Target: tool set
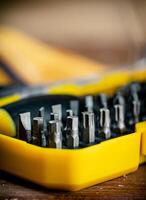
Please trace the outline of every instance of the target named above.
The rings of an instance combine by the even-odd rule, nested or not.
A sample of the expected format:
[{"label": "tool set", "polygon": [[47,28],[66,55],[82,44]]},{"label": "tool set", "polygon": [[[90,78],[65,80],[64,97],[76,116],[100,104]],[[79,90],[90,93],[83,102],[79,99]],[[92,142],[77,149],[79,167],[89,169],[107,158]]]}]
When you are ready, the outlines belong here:
[{"label": "tool set", "polygon": [[103,93],[83,95],[79,96],[56,94],[46,94],[28,97],[19,100],[1,107],[0,112],[0,118],[4,121],[0,125],[0,156],[1,156],[0,169],[29,180],[49,188],[68,190],[72,191],[77,190],[108,180],[130,173],[138,169],[139,164],[146,161],[146,82],[133,82],[125,86],[115,90],[112,95]]},{"label": "tool set", "polygon": [[[60,148],[71,149],[82,148],[91,145],[93,145],[111,138],[118,137],[127,134],[132,133],[135,129],[135,124],[142,121],[146,118],[146,83],[132,83],[127,86],[118,90],[113,96],[108,96],[102,93],[94,96],[90,95],[82,97],[77,97],[73,101],[72,97],[68,96],[69,100],[64,97],[64,101],[62,104],[52,105],[47,105],[46,107],[50,106],[51,112],[50,112],[44,107],[38,108],[38,115],[31,117],[31,113],[29,109],[27,109],[29,111],[22,113],[17,113],[16,119],[17,133],[17,138],[39,146],[50,148]],[[24,109],[23,105],[27,108],[27,102],[23,101],[24,102],[17,106],[20,107],[20,110]],[[32,104],[31,110],[36,109]],[[62,113],[62,106],[66,112]],[[39,98],[40,101],[43,101],[43,97]],[[11,106],[8,106],[8,110],[11,110]],[[17,120],[18,115],[19,117],[18,123]],[[58,103],[60,98],[58,96]],[[37,101],[35,97],[34,102]]]}]

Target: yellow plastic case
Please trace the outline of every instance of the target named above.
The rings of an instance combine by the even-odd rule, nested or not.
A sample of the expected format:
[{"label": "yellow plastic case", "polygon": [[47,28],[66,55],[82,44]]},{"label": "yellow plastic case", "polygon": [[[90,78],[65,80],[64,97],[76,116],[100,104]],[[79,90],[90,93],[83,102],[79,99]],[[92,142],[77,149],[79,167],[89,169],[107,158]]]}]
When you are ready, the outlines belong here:
[{"label": "yellow plastic case", "polygon": [[[82,149],[74,150],[63,150],[44,148],[33,145],[5,135],[0,135],[0,141],[1,147],[0,156],[1,158],[0,169],[11,173],[34,182],[50,188],[60,189],[73,191],[77,190],[108,180],[118,177],[122,175],[130,173],[134,171],[138,168],[140,156],[140,150],[141,134],[143,130],[141,126],[137,128],[136,132],[131,134],[108,140],[99,144],[88,147]],[[142,125],[146,126],[146,123]]]},{"label": "yellow plastic case", "polygon": [[140,164],[144,163],[145,161],[146,163],[146,122],[142,122],[137,124],[137,128],[141,130],[141,146],[140,149],[141,147],[140,152],[141,152],[140,159]]},{"label": "yellow plastic case", "polygon": [[[117,72],[105,75],[102,79],[97,82],[89,83],[84,85],[78,86],[80,85],[70,85],[66,84],[51,88],[49,92],[53,94],[71,94],[78,95],[97,94],[103,92],[110,95],[114,93],[117,89],[133,81],[142,82],[142,81],[146,81],[146,69],[141,69],[143,70],[128,71],[130,70],[117,71]],[[146,148],[146,134],[143,133],[142,135],[142,139],[141,148],[142,149],[140,158],[140,162],[141,164],[145,162],[146,162],[146,154],[144,153]],[[145,126],[143,126],[143,129],[145,129]]]},{"label": "yellow plastic case", "polygon": [[[42,148],[8,136],[0,134],[0,156],[1,160],[0,165],[0,169],[49,188],[73,191],[81,189],[92,185],[118,177],[135,171],[142,162],[146,161],[146,122],[141,122],[136,125],[136,132],[130,134],[111,139],[95,145],[81,149],[74,150],[62,149],[61,150],[48,148]],[[93,85],[82,86],[82,91],[80,86],[74,86],[71,88],[72,94],[78,93],[78,95],[82,93],[90,93]],[[102,83],[102,91],[97,83],[91,93],[94,93],[98,91],[106,92],[107,89],[111,88],[110,93],[111,93],[122,84],[117,84],[112,87],[112,85],[105,85]],[[7,113],[1,110],[0,118],[3,117],[3,122],[8,120],[11,125],[11,133],[15,133],[11,119],[7,115]],[[65,85],[64,93],[69,93],[70,86]],[[144,74],[140,74],[138,81],[144,80]],[[136,80],[136,76],[132,79],[130,75],[125,84],[131,80]],[[54,93],[61,88],[54,88]],[[112,79],[109,79],[109,84]]]}]

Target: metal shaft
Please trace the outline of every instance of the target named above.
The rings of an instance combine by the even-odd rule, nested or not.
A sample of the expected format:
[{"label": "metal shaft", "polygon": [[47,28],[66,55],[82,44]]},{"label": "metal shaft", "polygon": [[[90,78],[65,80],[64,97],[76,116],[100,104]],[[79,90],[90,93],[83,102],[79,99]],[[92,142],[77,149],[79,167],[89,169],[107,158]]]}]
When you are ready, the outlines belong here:
[{"label": "metal shaft", "polygon": [[[33,144],[40,146],[42,146],[42,137],[43,139],[44,141],[44,135],[45,135],[43,131],[44,131],[43,128],[44,124],[43,117],[37,117],[33,118]],[[43,140],[43,145],[45,145],[44,142]]]},{"label": "metal shaft", "polygon": [[43,119],[43,130],[45,135],[47,135],[47,126],[45,112],[45,108],[43,107],[42,106],[39,110],[39,117],[42,117]]},{"label": "metal shaft", "polygon": [[45,115],[45,108],[43,107],[42,106],[39,110],[39,117],[43,117],[44,119]]},{"label": "metal shaft", "polygon": [[111,137],[110,120],[110,113],[109,109],[105,108],[101,108],[100,111],[100,125],[99,136],[103,138],[108,139]]},{"label": "metal shaft", "polygon": [[100,108],[107,108],[108,106],[107,95],[103,93],[102,93],[98,95],[97,100],[97,106]]},{"label": "metal shaft", "polygon": [[58,121],[59,121],[59,114],[57,113],[50,113],[50,118],[53,122],[53,120]]},{"label": "metal shaft", "polygon": [[52,148],[56,148],[61,149],[62,147],[62,138],[61,134],[62,135],[61,131],[60,122],[58,121],[53,120],[49,121],[48,127],[49,137],[49,142],[48,146]]},{"label": "metal shaft", "polygon": [[70,102],[70,106],[71,110],[73,110],[74,115],[77,116],[78,116],[79,112],[79,101],[75,100],[71,100]]},{"label": "metal shaft", "polygon": [[30,112],[25,112],[27,113],[23,113],[19,114],[18,129],[18,135],[19,139],[26,141],[30,143],[32,138],[31,133],[31,117]]},{"label": "metal shaft", "polygon": [[80,147],[79,146],[79,138],[78,123],[78,117],[76,116],[69,116],[68,118],[67,116],[67,120],[66,135],[66,141],[67,147],[72,149]]},{"label": "metal shaft", "polygon": [[120,93],[122,92],[117,92],[115,96],[114,97],[113,104],[115,105],[119,104],[124,106],[123,110],[124,108],[125,110],[125,100],[122,94]]},{"label": "metal shaft", "polygon": [[140,101],[139,100],[135,100],[132,102],[133,106],[133,111],[134,123],[135,123],[139,122],[140,112]]},{"label": "metal shaft", "polygon": [[88,112],[93,112],[93,108],[94,104],[93,100],[93,96],[86,96],[85,99],[85,106]]},{"label": "metal shaft", "polygon": [[95,126],[94,113],[92,112],[85,112],[81,113],[83,114],[83,133],[82,138],[83,142],[87,143],[88,144],[94,143],[95,141]]},{"label": "metal shaft", "polygon": [[59,116],[59,121],[63,120],[62,119],[62,105],[60,104],[56,104],[58,105],[53,105],[52,108],[53,113],[57,113]]},{"label": "metal shaft", "polygon": [[115,114],[114,112],[115,116],[115,131],[121,134],[123,134],[126,130],[125,122],[124,107],[123,105],[117,104],[118,105],[114,105]]},{"label": "metal shaft", "polygon": [[138,92],[142,89],[141,88],[139,83],[133,83],[130,85],[130,89],[131,93],[140,93]]},{"label": "metal shaft", "polygon": [[73,110],[69,109],[67,110],[66,111],[67,117],[72,116],[73,116]]},{"label": "metal shaft", "polygon": [[140,109],[141,105],[137,92],[136,94],[135,92],[131,94],[131,100],[130,98],[131,102],[129,103],[131,104],[130,108],[131,106],[131,110],[130,113],[131,111],[131,116],[129,121],[131,125],[135,125],[138,121],[139,123],[140,117],[141,107]]}]

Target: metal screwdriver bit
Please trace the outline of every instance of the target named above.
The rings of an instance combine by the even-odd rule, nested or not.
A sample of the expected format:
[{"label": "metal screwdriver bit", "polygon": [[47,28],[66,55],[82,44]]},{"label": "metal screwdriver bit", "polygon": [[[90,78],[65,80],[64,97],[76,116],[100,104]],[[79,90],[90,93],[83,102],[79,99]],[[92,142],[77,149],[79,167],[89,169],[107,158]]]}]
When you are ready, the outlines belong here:
[{"label": "metal screwdriver bit", "polygon": [[108,139],[111,137],[110,120],[110,113],[109,109],[105,108],[101,108],[100,111],[100,123],[99,136],[103,138]]},{"label": "metal screwdriver bit", "polygon": [[19,138],[20,139],[26,141],[30,143],[32,138],[31,133],[31,117],[30,112],[25,112],[27,113],[23,113],[19,114],[18,130]]},{"label": "metal screwdriver bit", "polygon": [[50,118],[53,122],[53,120],[58,121],[59,121],[59,114],[57,113],[50,113]]},{"label": "metal screwdriver bit", "polygon": [[70,109],[66,110],[67,116],[67,117],[72,116],[73,116],[73,110]]},{"label": "metal screwdriver bit", "polygon": [[68,118],[67,116],[67,120],[66,135],[66,143],[67,147],[72,149],[80,147],[79,146],[79,138],[78,123],[78,117],[76,116],[69,116]]},{"label": "metal screwdriver bit", "polygon": [[54,121],[58,121],[60,124],[61,129],[63,126],[62,121],[61,121],[58,113],[50,113],[50,120]]},{"label": "metal screwdriver bit", "polygon": [[139,122],[140,118],[140,116],[141,108],[140,110],[141,104],[137,93],[133,92],[130,96],[129,101],[129,106],[130,112],[128,113],[129,117],[129,125],[131,126],[135,125],[135,123]]},{"label": "metal screwdriver bit", "polygon": [[62,147],[62,136],[61,129],[59,121],[56,121],[53,120],[49,121],[48,127],[49,137],[49,142],[48,146],[52,148],[56,148],[61,149]]},{"label": "metal screwdriver bit", "polygon": [[59,121],[63,120],[62,119],[62,105],[60,104],[56,104],[58,105],[53,105],[52,108],[53,113],[57,113],[59,116]]},{"label": "metal screwdriver bit", "polygon": [[83,142],[87,143],[88,144],[94,143],[95,141],[95,126],[94,113],[92,112],[85,112],[81,113],[83,114],[83,134],[82,138]]},{"label": "metal screwdriver bit", "polygon": [[41,145],[42,147],[46,147],[47,145],[47,139],[45,134],[43,130],[41,132]]},{"label": "metal screwdriver bit", "polygon": [[93,112],[93,108],[94,104],[93,100],[93,96],[86,96],[85,99],[85,106],[88,112]]},{"label": "metal screwdriver bit", "polygon": [[33,142],[32,140],[33,144],[40,146],[44,146],[45,145],[44,142],[44,137],[45,135],[43,131],[44,131],[43,128],[43,123],[44,125],[43,118],[44,117],[37,117],[33,118]]},{"label": "metal screwdriver bit", "polygon": [[73,110],[74,115],[77,116],[78,116],[79,110],[79,101],[77,100],[71,100],[70,102],[70,106],[71,110]]},{"label": "metal screwdriver bit", "polygon": [[132,83],[130,86],[131,93],[137,93],[138,94],[141,89],[141,87],[139,83]]},{"label": "metal screwdriver bit", "polygon": [[114,105],[119,104],[124,106],[125,108],[125,100],[122,94],[120,93],[122,92],[117,92],[114,97],[113,102]]},{"label": "metal screwdriver bit", "polygon": [[45,114],[45,108],[43,107],[42,106],[39,110],[39,117],[42,117],[43,119],[43,129],[46,136],[47,134],[47,126]]},{"label": "metal screwdriver bit", "polygon": [[98,95],[97,100],[97,104],[99,105],[96,105],[100,108],[107,108],[108,106],[107,95],[103,93],[102,93]]},{"label": "metal screwdriver bit", "polygon": [[45,115],[45,111],[44,107],[41,107],[39,110],[39,117],[43,117],[44,119]]},{"label": "metal screwdriver bit", "polygon": [[139,83],[133,82],[129,84],[124,87],[123,90],[124,93],[129,96],[129,94],[132,95],[134,93],[140,94],[139,93],[141,89],[141,87]]},{"label": "metal screwdriver bit", "polygon": [[124,107],[123,105],[120,104],[114,105],[115,114],[114,112],[115,116],[115,117],[114,121],[115,119],[115,124],[114,131],[116,131],[116,132],[121,134],[125,133],[126,129],[125,122]]},{"label": "metal screwdriver bit", "polygon": [[140,101],[139,100],[135,100],[132,102],[133,106],[133,114],[135,123],[139,122],[140,112]]}]

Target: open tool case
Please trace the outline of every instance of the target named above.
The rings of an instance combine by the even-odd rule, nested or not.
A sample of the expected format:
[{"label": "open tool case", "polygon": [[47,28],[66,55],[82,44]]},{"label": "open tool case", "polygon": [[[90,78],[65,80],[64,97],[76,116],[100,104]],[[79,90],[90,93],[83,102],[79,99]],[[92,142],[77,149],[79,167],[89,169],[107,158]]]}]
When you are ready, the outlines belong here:
[{"label": "open tool case", "polygon": [[[69,100],[82,99],[85,94],[97,94],[101,92],[112,94],[120,87],[125,85],[132,81],[142,82],[146,80],[146,72],[136,72],[131,74],[126,73],[122,75],[123,77],[119,79],[121,73],[109,76],[100,82],[86,85],[64,85],[50,89],[49,92],[55,95],[49,95],[29,98],[20,100],[20,96],[13,102],[15,100],[9,98],[9,104],[7,104],[7,98],[5,103],[5,98],[2,99],[2,107],[0,111],[0,118],[2,123],[1,127],[0,142],[0,156],[1,160],[0,165],[0,169],[49,188],[73,191],[77,190],[105,181],[133,172],[139,167],[139,164],[146,161],[146,123],[145,121],[137,123],[134,131],[130,133],[103,141],[87,147],[76,149],[57,149],[40,147],[15,138],[16,134],[16,129],[15,125],[17,122],[17,117],[20,112],[32,111],[32,115],[36,116],[39,108],[42,106],[47,106],[50,113],[50,106],[59,103],[63,105],[63,114],[68,107]],[[66,94],[66,97],[60,94]]]}]

